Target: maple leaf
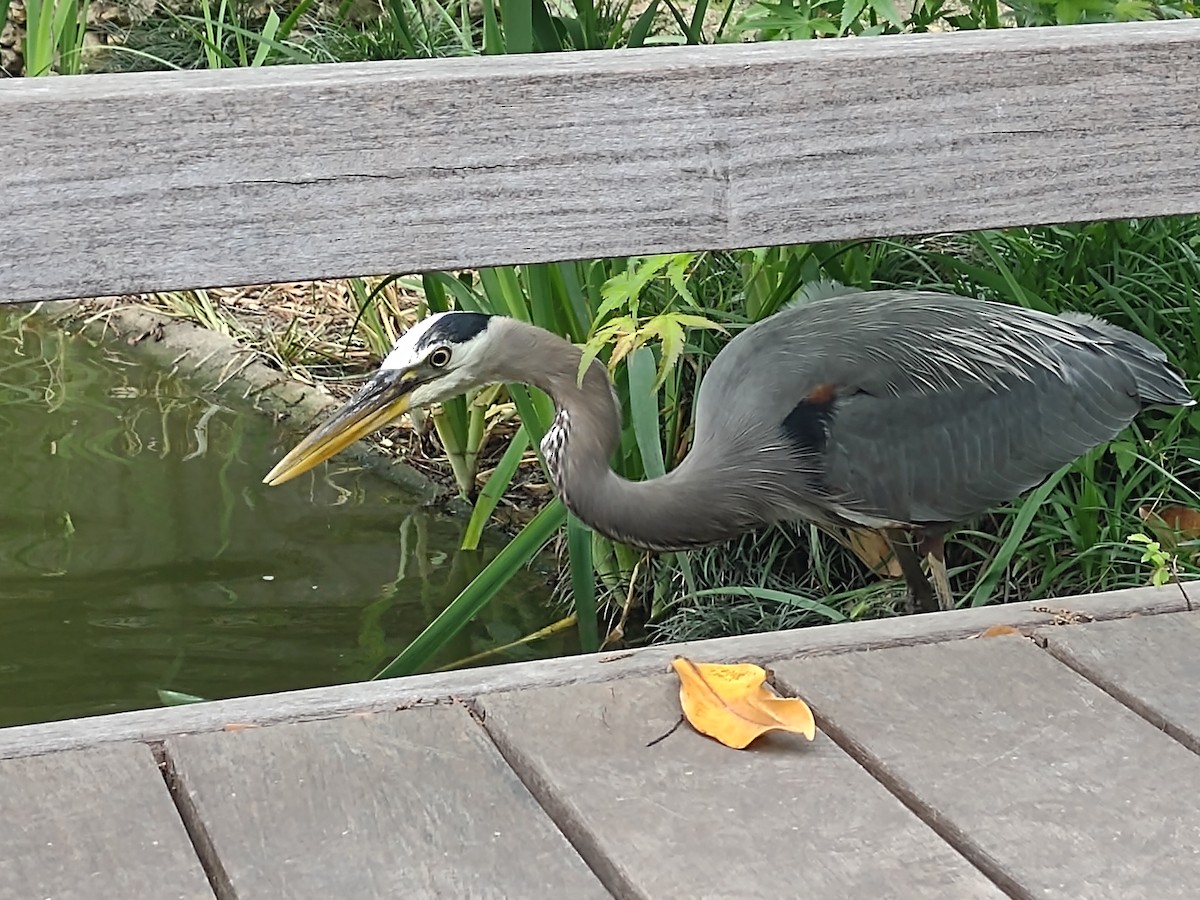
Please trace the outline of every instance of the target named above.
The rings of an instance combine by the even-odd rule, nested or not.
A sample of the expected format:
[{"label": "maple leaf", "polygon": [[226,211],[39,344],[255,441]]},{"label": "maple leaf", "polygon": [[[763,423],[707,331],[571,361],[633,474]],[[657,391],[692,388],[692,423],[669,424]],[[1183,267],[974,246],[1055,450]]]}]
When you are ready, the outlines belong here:
[{"label": "maple leaf", "polygon": [[[1150,562],[1154,552],[1160,550],[1166,555],[1162,558],[1167,561],[1179,553],[1185,560],[1200,561],[1200,549],[1197,545],[1200,540],[1200,510],[1178,505],[1169,505],[1158,507],[1143,505],[1136,511],[1157,540],[1157,545],[1152,548],[1148,546],[1142,562]],[[1172,563],[1165,562],[1154,573],[1152,583],[1160,585],[1171,579]],[[1150,539],[1133,535],[1129,540],[1148,544]]]},{"label": "maple leaf", "polygon": [[780,730],[802,734],[810,741],[815,737],[815,722],[810,708],[801,699],[780,697],[766,683],[766,670],[754,664],[719,665],[693,662],[683,657],[675,657],[671,664],[680,679],[680,700],[684,715],[695,730],[735,749],[743,749],[765,732]]},{"label": "maple leaf", "polygon": [[1170,537],[1181,537],[1186,540],[1200,538],[1200,510],[1176,505],[1168,505],[1156,509],[1150,506],[1141,506],[1138,510],[1139,516],[1153,529],[1161,528],[1174,533]]}]

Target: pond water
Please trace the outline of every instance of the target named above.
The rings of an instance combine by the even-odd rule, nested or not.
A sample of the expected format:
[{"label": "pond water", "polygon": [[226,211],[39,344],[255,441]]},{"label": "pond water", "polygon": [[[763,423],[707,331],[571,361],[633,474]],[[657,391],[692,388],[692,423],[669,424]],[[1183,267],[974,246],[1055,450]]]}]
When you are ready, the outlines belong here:
[{"label": "pond water", "polygon": [[[218,698],[369,679],[417,634],[498,551],[497,540],[476,553],[458,550],[463,522],[431,515],[394,484],[335,461],[283,487],[267,488],[260,479],[297,435],[283,433],[264,417],[212,403],[156,367],[29,319],[26,310],[0,309],[0,726],[151,707],[170,701],[168,692]],[[434,665],[448,664],[531,633],[554,620],[544,582],[530,572],[462,634]],[[491,662],[574,652],[572,633],[491,658]]]}]

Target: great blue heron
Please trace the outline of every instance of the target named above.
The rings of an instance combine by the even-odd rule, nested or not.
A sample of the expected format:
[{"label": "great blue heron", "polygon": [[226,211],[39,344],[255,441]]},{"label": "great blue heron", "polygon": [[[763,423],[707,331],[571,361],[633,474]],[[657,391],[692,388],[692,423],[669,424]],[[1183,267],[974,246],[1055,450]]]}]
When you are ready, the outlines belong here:
[{"label": "great blue heron", "polygon": [[[1194,399],[1161,350],[1146,340],[1103,320],[1077,313],[1053,314],[931,291],[848,291],[790,306],[742,331],[715,357],[696,396],[694,440],[686,458],[664,477],[633,483],[612,472],[609,463],[620,436],[620,410],[604,365],[594,360],[579,382],[580,348],[546,330],[514,319],[471,312],[437,313],[417,323],[400,338],[370,381],[281,460],[263,480],[276,485],[295,477],[404,413],[493,382],[525,382],[548,392],[557,411],[541,445],[554,486],[566,506],[594,530],[623,543],[656,551],[684,550],[722,542],[781,519],[806,519],[827,526],[880,528],[889,536],[907,583],[912,607],[922,612],[953,604],[942,551],[947,528],[1014,498],[1088,450],[1113,438],[1148,405],[1192,405]],[[922,570],[918,552],[928,558],[939,604]]]}]

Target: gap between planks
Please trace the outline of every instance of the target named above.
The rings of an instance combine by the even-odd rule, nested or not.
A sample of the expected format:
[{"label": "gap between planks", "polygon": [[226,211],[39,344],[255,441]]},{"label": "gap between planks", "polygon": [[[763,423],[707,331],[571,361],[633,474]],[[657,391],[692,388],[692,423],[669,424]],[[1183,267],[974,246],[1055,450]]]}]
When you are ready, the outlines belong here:
[{"label": "gap between planks", "polygon": [[[823,713],[813,709],[814,718],[819,729],[944,841],[1013,900],[1034,900],[1034,896],[1004,870],[1002,866],[960,830],[941,816],[936,808],[923,800],[900,780],[889,774],[879,759]],[[1021,636],[1059,663],[1168,736],[1194,754],[1200,755],[1200,742],[1113,680],[1105,678],[1102,672],[1084,665],[1065,649],[1053,646],[1043,633],[1048,626],[1043,626],[1031,632],[1022,632]],[[785,696],[796,697],[800,695],[786,680],[778,681],[772,676],[771,683]],[[1183,599],[1189,612],[1192,607],[1185,592]]]},{"label": "gap between planks", "polygon": [[191,798],[182,787],[176,773],[173,761],[164,741],[154,741],[149,744],[169,794],[209,884],[217,900],[238,900],[237,894],[218,854],[210,835]]},{"label": "gap between planks", "polygon": [[644,894],[626,879],[599,846],[593,835],[537,774],[535,769],[511,743],[488,727],[486,711],[472,698],[463,701],[472,718],[545,814],[573,848],[602,886],[616,900],[647,900]]},{"label": "gap between planks", "polygon": [[[960,830],[944,819],[934,807],[924,801],[895,777],[888,774],[880,761],[876,757],[823,714],[814,709],[813,716],[819,729],[840,749],[856,762],[873,778],[956,852],[1013,900],[1035,900],[1032,894],[1020,885],[994,860]],[[784,696],[795,697],[799,694],[785,683],[778,683],[771,679]]]},{"label": "gap between planks", "polygon": [[[570,802],[555,793],[520,750],[500,733],[488,727],[486,711],[472,699],[460,701],[511,771],[605,889],[616,900],[646,900],[646,894],[621,873],[620,868],[601,847],[597,839],[572,808]],[[934,834],[1012,900],[1034,900],[1033,895],[977,844],[904,783],[889,774],[882,762],[823,713],[813,710],[819,729],[841,750],[931,830]],[[189,797],[176,776],[172,759],[163,741],[149,742],[170,795],[217,900],[237,900],[237,896],[205,826]],[[1067,655],[1054,651],[1040,630],[1021,635],[1063,665],[1196,754],[1197,746],[1133,696],[1074,663]],[[799,696],[786,679],[772,680],[782,695]]]},{"label": "gap between planks", "polygon": [[[923,800],[896,777],[889,775],[879,759],[823,713],[814,708],[812,712],[817,727],[840,749],[863,768],[867,773],[940,838],[1012,900],[1036,900],[1033,896],[1012,877],[993,859],[959,829],[940,815],[937,809]],[[769,682],[783,696],[800,698],[800,694],[785,679],[780,680],[771,672]]]},{"label": "gap between planks", "polygon": [[[645,895],[621,873],[568,804],[556,795],[517,748],[487,725],[486,712],[471,698],[463,704],[506,764],[614,900],[645,900]],[[1034,900],[1033,895],[1016,882],[1000,865],[928,803],[887,772],[880,760],[821,712],[813,711],[818,727],[826,736],[950,847],[1013,900]],[[163,741],[150,741],[148,745],[154,755],[166,787],[217,900],[237,900],[237,895],[207,830],[191,800],[177,778],[171,757]],[[1022,635],[1045,653],[1190,750],[1200,755],[1196,742],[1156,714],[1133,695],[1078,664],[1067,654],[1050,647],[1042,634],[1036,633]],[[786,697],[799,694],[785,681],[771,681]]]},{"label": "gap between planks", "polygon": [[1036,633],[1029,637],[1043,651],[1157,729],[1163,732],[1194,754],[1200,756],[1200,742],[1184,729],[1174,723],[1116,682],[1103,677],[1102,673],[1094,670],[1080,662],[1065,649],[1052,646],[1044,635]]}]

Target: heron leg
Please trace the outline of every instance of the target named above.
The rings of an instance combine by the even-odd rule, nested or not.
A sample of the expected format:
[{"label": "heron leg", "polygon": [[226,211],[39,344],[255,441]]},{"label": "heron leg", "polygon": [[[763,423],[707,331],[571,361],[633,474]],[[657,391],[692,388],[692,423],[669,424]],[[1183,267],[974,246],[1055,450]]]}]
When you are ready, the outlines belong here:
[{"label": "heron leg", "polygon": [[937,611],[938,607],[933,590],[922,569],[919,557],[904,533],[888,530],[887,536],[905,579],[909,593],[907,600],[908,611],[912,613],[932,612]]},{"label": "heron leg", "polygon": [[940,609],[945,610],[955,609],[956,604],[949,580],[945,562],[944,533],[938,532],[926,532],[922,535],[919,545],[919,550],[926,557]]}]

